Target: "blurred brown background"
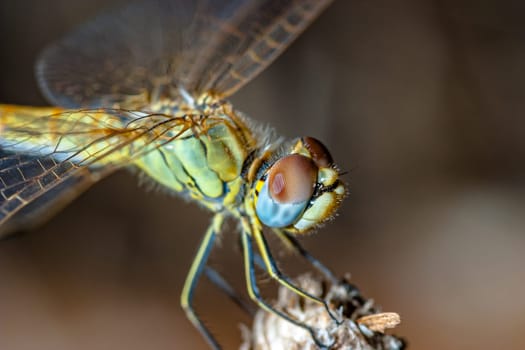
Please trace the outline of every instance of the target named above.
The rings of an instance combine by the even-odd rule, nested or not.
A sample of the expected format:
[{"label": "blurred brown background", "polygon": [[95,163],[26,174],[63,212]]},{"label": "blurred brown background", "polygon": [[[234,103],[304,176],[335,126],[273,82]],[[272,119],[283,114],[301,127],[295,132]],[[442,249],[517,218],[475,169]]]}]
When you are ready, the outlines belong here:
[{"label": "blurred brown background", "polygon": [[[338,1],[274,64],[233,98],[238,108],[260,121],[271,124],[285,136],[314,135],[327,143],[341,167],[347,171],[351,192],[336,221],[302,241],[314,254],[340,274],[352,272],[352,281],[387,310],[400,312],[404,323],[395,332],[408,338],[411,349],[522,349],[525,345],[522,334],[525,323],[525,117],[525,4],[521,1],[420,1]],[[183,280],[210,214],[179,199],[142,190],[135,177],[123,171],[98,184],[41,229],[0,243],[0,350],[93,349],[207,349],[203,341],[186,320],[178,305]],[[44,46],[101,9],[107,1],[25,1],[3,0],[0,4],[0,103],[45,105],[32,75],[36,55]],[[239,343],[238,323],[250,321],[204,281],[197,296],[197,308],[229,350]],[[228,233],[211,262],[242,288],[241,261],[234,234]]]}]

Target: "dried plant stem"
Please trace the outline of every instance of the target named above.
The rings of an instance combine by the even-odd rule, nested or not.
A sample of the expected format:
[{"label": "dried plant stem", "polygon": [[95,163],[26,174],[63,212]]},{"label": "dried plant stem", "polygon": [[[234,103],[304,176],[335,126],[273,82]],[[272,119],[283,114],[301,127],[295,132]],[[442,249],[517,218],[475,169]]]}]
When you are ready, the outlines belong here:
[{"label": "dried plant stem", "polygon": [[[319,337],[328,343],[333,343],[330,350],[400,350],[405,349],[405,342],[401,339],[392,335],[384,334],[385,329],[394,327],[400,323],[399,315],[395,313],[381,313],[373,305],[373,301],[363,298],[356,287],[344,280],[339,284],[327,287],[323,281],[310,275],[302,275],[295,282],[302,288],[312,294],[322,297],[339,312],[339,316],[343,319],[343,323],[339,326],[331,319],[322,305],[301,298],[286,288],[280,288],[276,307],[297,319],[319,330]],[[319,349],[308,332],[273,314],[259,309],[255,317],[251,331],[246,328],[244,332],[245,341],[240,350],[310,350]]]}]

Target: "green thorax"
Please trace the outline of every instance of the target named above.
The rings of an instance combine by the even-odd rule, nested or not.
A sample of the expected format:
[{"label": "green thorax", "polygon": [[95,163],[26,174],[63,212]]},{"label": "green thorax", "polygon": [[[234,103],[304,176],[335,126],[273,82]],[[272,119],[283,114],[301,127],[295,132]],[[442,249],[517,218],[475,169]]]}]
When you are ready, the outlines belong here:
[{"label": "green thorax", "polygon": [[227,102],[192,110],[187,108],[182,111],[178,110],[175,117],[182,122],[173,125],[172,129],[167,132],[165,136],[174,138],[168,142],[157,140],[159,146],[136,161],[136,165],[157,183],[171,190],[193,198],[210,209],[215,211],[225,207],[232,207],[241,202],[244,182],[242,175],[243,166],[248,156],[256,148],[256,142],[252,133],[242,118],[234,111]]}]

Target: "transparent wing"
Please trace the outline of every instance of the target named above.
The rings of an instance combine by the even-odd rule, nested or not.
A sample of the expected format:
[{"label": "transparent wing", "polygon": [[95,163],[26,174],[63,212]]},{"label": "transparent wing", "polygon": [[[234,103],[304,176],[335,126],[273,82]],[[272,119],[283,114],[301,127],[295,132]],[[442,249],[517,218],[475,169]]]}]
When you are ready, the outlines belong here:
[{"label": "transparent wing", "polygon": [[133,3],[124,8],[101,15],[44,51],[36,67],[39,83],[47,98],[54,104],[69,108],[104,107],[137,108],[161,95],[167,95],[176,100],[179,89],[183,88],[195,96],[209,91],[223,97],[231,95],[260,72],[280,54],[332,0],[150,0]]},{"label": "transparent wing", "polygon": [[0,237],[20,227],[21,223],[28,225],[44,216],[48,216],[80,193],[103,176],[121,167],[132,164],[134,160],[175,139],[190,127],[186,119],[121,110],[92,110],[70,111],[35,117],[36,110],[16,110],[5,112],[0,108],[1,131],[0,138]]},{"label": "transparent wing", "polygon": [[[75,198],[98,179],[97,171],[86,168],[75,171],[70,170],[68,175],[67,168],[73,168],[74,164],[65,161],[61,166],[51,157],[35,157],[19,154],[11,154],[0,151],[0,190],[3,194],[0,198],[0,204],[2,208],[0,212],[0,238],[13,232],[32,228],[44,221]],[[61,180],[57,181],[54,174],[62,174]],[[39,176],[42,179],[36,180]],[[49,170],[49,174],[45,174]]]}]

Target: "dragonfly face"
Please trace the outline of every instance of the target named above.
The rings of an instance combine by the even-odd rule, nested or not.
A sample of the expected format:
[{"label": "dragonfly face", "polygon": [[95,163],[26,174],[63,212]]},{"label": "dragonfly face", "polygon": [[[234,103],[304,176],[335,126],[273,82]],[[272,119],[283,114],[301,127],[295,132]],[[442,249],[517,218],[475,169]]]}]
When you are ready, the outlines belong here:
[{"label": "dragonfly face", "polygon": [[[50,102],[58,107],[44,108],[0,105],[0,235],[29,226],[54,212],[104,176],[120,168],[137,168],[158,185],[197,201],[211,210],[214,216],[192,263],[181,297],[181,303],[189,319],[215,349],[221,347],[195,313],[192,302],[199,277],[206,271],[207,258],[227,213],[232,214],[240,222],[248,294],[261,307],[310,332],[321,348],[327,343],[318,341],[313,328],[274,308],[259,295],[254,269],[257,262],[278,282],[302,296],[323,304],[332,318],[336,320],[325,302],[295,286],[279,271],[264,237],[262,224],[268,226],[289,246],[296,250],[334,280],[329,271],[300,247],[291,235],[311,231],[331,218],[345,195],[345,188],[339,177],[339,172],[325,146],[311,136],[284,142],[275,139],[249,122],[225,100],[269,65],[329,4],[331,0],[146,0],[132,2],[127,7],[103,14],[45,50],[35,66],[41,89]],[[226,285],[216,277],[209,277],[220,286]],[[253,253],[254,242],[261,256]]]},{"label": "dragonfly face", "polygon": [[345,195],[345,186],[339,179],[339,173],[333,162],[332,158],[325,146],[319,141],[311,137],[303,137],[291,143],[288,152],[282,155],[272,164],[262,171],[253,190],[255,210],[258,217],[262,223],[269,227],[283,229],[291,233],[304,233],[320,225],[332,217]]}]

